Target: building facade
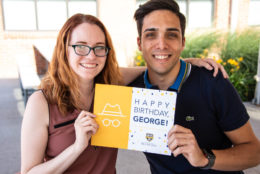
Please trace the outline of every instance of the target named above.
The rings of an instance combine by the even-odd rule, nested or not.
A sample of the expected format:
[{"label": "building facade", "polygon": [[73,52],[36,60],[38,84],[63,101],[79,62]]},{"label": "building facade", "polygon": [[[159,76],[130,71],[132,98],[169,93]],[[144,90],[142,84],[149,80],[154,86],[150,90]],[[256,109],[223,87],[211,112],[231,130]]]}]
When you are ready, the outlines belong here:
[{"label": "building facade", "polygon": [[[104,23],[111,35],[116,50],[118,62],[122,66],[133,66],[133,58],[137,49],[136,39],[137,35],[137,31],[133,17],[134,12],[139,5],[145,2],[145,0],[0,0],[0,69],[7,69],[0,76],[17,77],[16,64],[15,66],[16,59],[27,59],[30,61],[34,61],[35,54],[32,46],[41,43],[45,43],[44,52],[50,56],[52,51],[58,31],[67,18],[78,12],[91,14],[97,16]],[[259,11],[260,7],[260,0],[177,0],[180,6],[181,10],[187,18],[187,32],[198,30],[219,30],[223,31],[236,30],[243,30],[244,28],[258,26],[260,25]]]}]

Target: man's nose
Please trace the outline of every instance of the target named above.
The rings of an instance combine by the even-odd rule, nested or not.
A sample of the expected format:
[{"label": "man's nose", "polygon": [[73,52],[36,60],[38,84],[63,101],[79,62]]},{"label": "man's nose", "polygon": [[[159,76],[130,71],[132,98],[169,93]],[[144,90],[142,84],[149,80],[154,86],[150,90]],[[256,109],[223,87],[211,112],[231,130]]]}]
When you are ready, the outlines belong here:
[{"label": "man's nose", "polygon": [[158,38],[158,42],[157,45],[159,49],[163,49],[162,50],[167,48],[167,44],[166,40],[163,36],[159,36]]}]

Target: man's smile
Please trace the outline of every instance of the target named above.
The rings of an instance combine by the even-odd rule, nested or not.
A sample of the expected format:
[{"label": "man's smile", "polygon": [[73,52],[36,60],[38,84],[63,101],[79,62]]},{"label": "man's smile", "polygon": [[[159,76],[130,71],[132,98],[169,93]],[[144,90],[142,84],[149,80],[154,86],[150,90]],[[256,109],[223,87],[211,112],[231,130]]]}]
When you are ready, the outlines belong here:
[{"label": "man's smile", "polygon": [[161,60],[166,59],[172,56],[170,55],[172,54],[166,54],[162,55],[158,54],[153,54],[152,56],[156,59],[160,59]]}]

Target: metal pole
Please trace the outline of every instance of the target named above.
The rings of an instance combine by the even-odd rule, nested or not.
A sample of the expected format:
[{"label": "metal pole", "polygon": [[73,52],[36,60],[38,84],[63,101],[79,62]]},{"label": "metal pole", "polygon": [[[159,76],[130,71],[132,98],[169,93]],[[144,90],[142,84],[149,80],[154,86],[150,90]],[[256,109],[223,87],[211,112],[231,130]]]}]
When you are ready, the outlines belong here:
[{"label": "metal pole", "polygon": [[260,43],[259,46],[259,50],[258,61],[258,65],[257,74],[255,75],[256,85],[255,93],[255,97],[252,102],[253,104],[260,105]]}]

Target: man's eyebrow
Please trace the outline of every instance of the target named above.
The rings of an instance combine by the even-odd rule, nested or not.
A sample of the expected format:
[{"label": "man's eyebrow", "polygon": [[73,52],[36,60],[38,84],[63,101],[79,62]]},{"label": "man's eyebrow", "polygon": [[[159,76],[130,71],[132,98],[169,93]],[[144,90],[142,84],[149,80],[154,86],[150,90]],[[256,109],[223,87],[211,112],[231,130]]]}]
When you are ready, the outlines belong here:
[{"label": "man's eyebrow", "polygon": [[[148,28],[146,29],[145,29],[143,33],[151,31],[157,31],[160,29],[156,28]],[[175,31],[179,32],[181,31],[177,28],[167,28],[166,31]]]},{"label": "man's eyebrow", "polygon": [[181,31],[177,28],[167,28],[166,31],[175,31],[179,32]]},{"label": "man's eyebrow", "polygon": [[143,33],[151,31],[158,31],[158,28],[149,28],[145,29]]}]

